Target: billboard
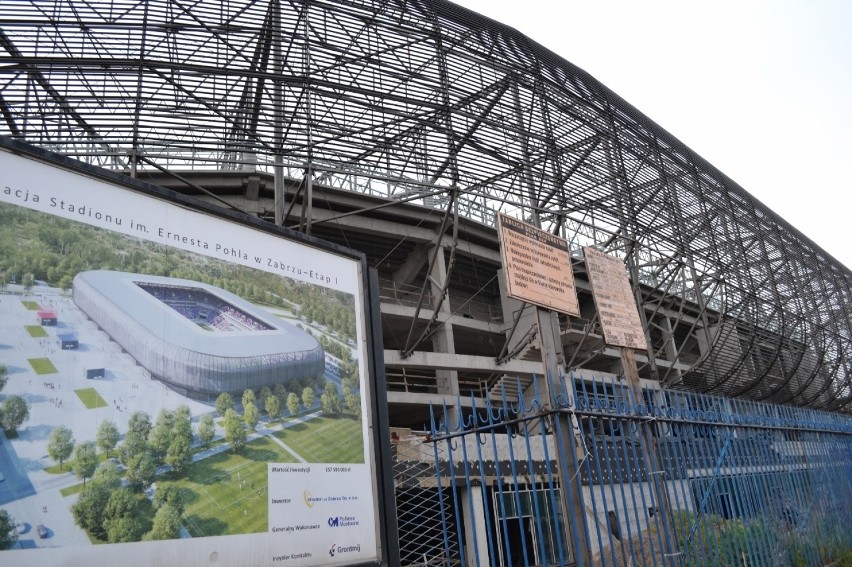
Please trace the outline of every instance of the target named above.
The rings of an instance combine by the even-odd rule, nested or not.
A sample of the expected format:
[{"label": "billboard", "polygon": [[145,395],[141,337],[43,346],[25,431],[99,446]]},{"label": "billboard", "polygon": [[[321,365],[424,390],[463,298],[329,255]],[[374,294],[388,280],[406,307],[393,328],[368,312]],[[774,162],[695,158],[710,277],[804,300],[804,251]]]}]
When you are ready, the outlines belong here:
[{"label": "billboard", "polygon": [[501,249],[502,263],[506,279],[507,295],[515,299],[575,316],[580,315],[568,243],[563,239],[507,215],[497,213],[497,223]]},{"label": "billboard", "polygon": [[371,383],[365,262],[359,255],[298,236],[137,183],[121,183],[0,148],[0,404],[5,432],[0,434],[0,521],[9,523],[15,543],[0,553],[0,563],[17,565],[76,564],[104,561],[125,565],[235,564],[300,566],[378,562],[381,536]]},{"label": "billboard", "polygon": [[607,255],[591,247],[583,247],[589,280],[597,308],[606,344],[637,349],[646,349],[647,345],[639,316],[636,301],[623,262],[618,258]]}]

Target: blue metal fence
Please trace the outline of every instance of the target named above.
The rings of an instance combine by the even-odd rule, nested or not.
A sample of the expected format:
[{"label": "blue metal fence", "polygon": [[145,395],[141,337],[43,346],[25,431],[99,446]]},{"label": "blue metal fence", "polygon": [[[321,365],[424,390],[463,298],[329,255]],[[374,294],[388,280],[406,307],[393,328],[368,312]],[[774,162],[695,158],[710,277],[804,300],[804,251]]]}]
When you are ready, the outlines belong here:
[{"label": "blue metal fence", "polygon": [[552,392],[547,400],[534,383],[525,399],[475,400],[434,408],[431,432],[399,440],[395,464],[401,546],[404,565],[491,565],[670,566],[813,566],[826,564],[852,549],[852,418],[810,410],[647,387],[642,392],[645,399],[637,399],[623,381],[584,376],[563,378],[541,390]]}]

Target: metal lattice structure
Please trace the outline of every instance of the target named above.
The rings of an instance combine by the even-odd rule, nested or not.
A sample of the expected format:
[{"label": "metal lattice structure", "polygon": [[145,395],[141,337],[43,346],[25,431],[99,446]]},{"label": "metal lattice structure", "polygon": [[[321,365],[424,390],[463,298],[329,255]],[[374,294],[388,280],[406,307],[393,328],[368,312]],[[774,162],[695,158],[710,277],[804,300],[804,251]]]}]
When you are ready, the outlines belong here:
[{"label": "metal lattice structure", "polygon": [[[182,0],[30,0],[0,4],[0,133],[94,164],[131,173],[252,170],[275,175],[276,222],[285,220],[285,178],[351,191],[390,201],[417,203],[448,214],[441,233],[454,234],[460,217],[490,226],[500,210],[564,236],[578,250],[590,244],[624,259],[642,305],[649,360],[669,357],[689,366],[684,372],[648,365],[645,374],[672,387],[849,412],[852,406],[852,272],[641,113],[583,71],[510,28],[444,1],[358,0],[225,0],[217,3]],[[302,218],[311,227],[310,192]]]}]

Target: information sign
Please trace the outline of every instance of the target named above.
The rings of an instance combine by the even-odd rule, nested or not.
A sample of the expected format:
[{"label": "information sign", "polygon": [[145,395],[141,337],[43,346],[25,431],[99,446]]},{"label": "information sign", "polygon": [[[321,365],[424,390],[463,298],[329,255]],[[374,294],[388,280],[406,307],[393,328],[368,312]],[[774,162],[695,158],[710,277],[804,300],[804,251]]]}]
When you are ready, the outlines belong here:
[{"label": "information sign", "polygon": [[590,247],[583,247],[588,274],[606,343],[610,345],[646,350],[647,346],[632,289],[622,261]]},{"label": "information sign", "polygon": [[509,297],[574,316],[579,316],[579,309],[568,243],[563,239],[506,215],[498,213],[497,219],[503,265]]}]

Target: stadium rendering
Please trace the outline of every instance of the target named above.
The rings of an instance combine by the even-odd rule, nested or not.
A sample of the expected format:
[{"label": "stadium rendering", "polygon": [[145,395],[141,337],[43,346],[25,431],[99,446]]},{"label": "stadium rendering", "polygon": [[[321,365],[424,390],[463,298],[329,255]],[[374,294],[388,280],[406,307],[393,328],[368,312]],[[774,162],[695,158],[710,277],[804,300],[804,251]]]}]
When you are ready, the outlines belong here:
[{"label": "stadium rendering", "polygon": [[[772,509],[785,494],[803,517],[839,501],[814,497],[817,486],[848,486],[852,369],[852,272],[719,170],[589,74],[513,29],[444,0],[332,0],[322,1],[235,0],[186,6],[174,0],[34,1],[0,4],[0,135],[84,162],[362,252],[379,277],[385,392],[394,447],[394,484],[403,564],[581,564],[625,543],[621,537],[658,521],[672,492],[672,508],[737,516],[750,506]],[[539,447],[527,459],[496,455],[468,471],[457,454],[437,456],[432,408],[447,404],[454,423],[472,422],[493,399],[516,405],[540,391],[550,348],[543,336],[555,337],[555,362],[587,403],[570,407],[574,436],[563,454],[580,456],[567,480],[550,477],[553,446]],[[568,241],[581,315],[538,319],[530,306],[507,297],[495,218],[501,212]],[[583,255],[586,246],[621,260],[632,285],[646,346],[635,353],[645,410],[625,411],[624,365],[618,349],[605,342]],[[517,441],[518,423],[487,425],[503,450]],[[634,452],[640,445],[666,458],[668,486],[649,486],[665,472]],[[804,477],[832,460],[818,455],[837,455],[837,470],[802,480],[783,471],[793,462]],[[829,411],[833,446],[808,427]],[[645,563],[622,557],[606,559],[608,565],[669,564],[667,558]],[[561,499],[562,508],[529,512],[535,505]],[[848,524],[852,503],[841,498],[847,514],[831,526]],[[642,414],[654,405],[668,407],[659,416]],[[534,497],[541,486],[549,486],[548,501]],[[766,458],[763,476],[752,474]]]},{"label": "stadium rendering", "polygon": [[320,375],[324,369],[324,351],[315,338],[300,329],[276,318],[226,290],[190,280],[97,270],[79,273],[73,280],[73,300],[80,309],[156,379],[185,394],[197,397],[216,398],[222,391],[238,395],[247,389],[257,390],[293,380]]}]

